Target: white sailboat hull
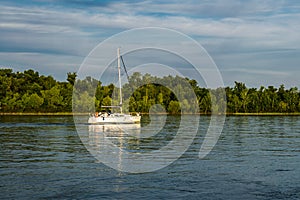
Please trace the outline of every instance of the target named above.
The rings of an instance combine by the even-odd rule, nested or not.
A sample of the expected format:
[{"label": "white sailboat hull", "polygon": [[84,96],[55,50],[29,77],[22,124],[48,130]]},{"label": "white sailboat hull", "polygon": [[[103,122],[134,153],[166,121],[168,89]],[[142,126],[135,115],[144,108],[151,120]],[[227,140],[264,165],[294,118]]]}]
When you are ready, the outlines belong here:
[{"label": "white sailboat hull", "polygon": [[102,116],[94,117],[96,116],[91,116],[88,121],[89,124],[129,124],[140,123],[141,116],[134,116],[127,114],[121,114],[115,115],[117,114],[113,114],[111,115],[106,117]]}]

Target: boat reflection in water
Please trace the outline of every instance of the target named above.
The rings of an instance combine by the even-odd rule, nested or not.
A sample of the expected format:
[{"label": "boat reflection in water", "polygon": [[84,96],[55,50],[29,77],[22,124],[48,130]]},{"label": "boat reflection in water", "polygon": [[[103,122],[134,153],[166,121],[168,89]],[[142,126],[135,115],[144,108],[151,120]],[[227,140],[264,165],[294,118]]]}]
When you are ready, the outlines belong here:
[{"label": "boat reflection in water", "polygon": [[188,146],[189,142],[193,141],[193,131],[189,131],[197,126],[193,123],[189,126],[178,127],[178,132],[175,131],[177,126],[173,124],[171,128],[167,129],[164,129],[166,116],[150,116],[151,120],[147,121],[141,127],[141,124],[113,124],[91,125],[88,126],[88,135],[81,137],[81,139],[89,151],[97,160],[106,165],[119,171],[134,173],[141,173],[154,171],[162,168],[170,164],[180,157]]},{"label": "boat reflection in water", "polygon": [[99,124],[97,125],[89,125],[89,132],[92,133],[102,133],[108,135],[112,135],[116,134],[119,136],[121,136],[125,134],[130,135],[137,137],[139,136],[140,132],[141,125],[139,124]]},{"label": "boat reflection in water", "polygon": [[126,162],[125,164],[127,167],[130,161],[128,157],[128,153],[133,154],[137,153],[139,149],[139,145],[141,128],[141,124],[112,124],[108,125],[89,125],[88,148],[92,155],[101,162],[117,170],[122,171],[129,171],[123,169],[124,162]]}]

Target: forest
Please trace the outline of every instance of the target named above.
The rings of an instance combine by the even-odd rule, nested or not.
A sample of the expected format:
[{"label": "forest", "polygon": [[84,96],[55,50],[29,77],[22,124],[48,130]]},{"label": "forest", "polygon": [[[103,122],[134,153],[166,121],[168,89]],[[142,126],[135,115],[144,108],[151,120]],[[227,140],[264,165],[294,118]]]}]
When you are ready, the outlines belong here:
[{"label": "forest", "polygon": [[[197,81],[176,76],[154,77],[149,74],[143,74],[136,72],[129,77],[128,83],[125,83],[122,87],[125,111],[130,112],[135,112],[148,113],[153,106],[157,104],[161,105],[160,110],[172,114],[176,114],[181,113],[183,106],[187,112],[193,113],[197,111],[204,114],[210,114],[212,110],[212,105],[211,100],[214,99],[219,107],[214,109],[223,111],[226,106],[226,113],[300,113],[300,94],[297,87],[294,87],[286,89],[283,84],[278,88],[271,86],[256,88],[248,88],[243,82],[235,82],[234,87],[229,87],[213,89],[209,89],[199,86]],[[23,72],[15,72],[11,69],[0,69],[0,113],[55,113],[59,112],[72,113],[72,102],[74,110],[84,112],[101,111],[103,106],[118,104],[118,89],[114,84],[104,85],[99,81],[91,77],[87,77],[82,80],[77,79],[76,72],[70,72],[66,74],[66,81],[57,81],[51,76],[40,75],[37,71],[30,69]],[[194,110],[189,101],[192,99],[190,87],[195,93],[198,108]],[[220,95],[220,90],[225,91],[224,96]],[[73,88],[77,88],[74,91],[73,97]],[[183,83],[190,83],[187,85],[181,83]],[[177,92],[180,96],[174,94]]]}]

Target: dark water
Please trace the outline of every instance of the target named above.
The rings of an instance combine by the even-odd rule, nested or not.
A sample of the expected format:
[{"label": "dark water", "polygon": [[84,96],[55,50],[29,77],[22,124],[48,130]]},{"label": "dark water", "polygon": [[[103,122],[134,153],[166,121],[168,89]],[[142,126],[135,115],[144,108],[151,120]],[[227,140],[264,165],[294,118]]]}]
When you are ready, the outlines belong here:
[{"label": "dark water", "polygon": [[[281,199],[300,199],[300,117],[295,116],[291,117],[227,117],[222,134],[217,144],[209,155],[201,160],[197,158],[204,134],[209,122],[210,117],[201,117],[199,133],[186,153],[179,159],[170,165],[160,170],[154,172],[138,174],[133,174],[117,171],[99,162],[86,150],[76,132],[72,117],[10,116],[0,116],[0,199],[7,199],[142,199]],[[167,117],[167,125],[164,131],[168,134],[160,134],[152,140],[151,146],[158,147],[166,144],[166,135],[171,138],[181,117]],[[149,141],[139,143],[141,148],[149,147]]]}]

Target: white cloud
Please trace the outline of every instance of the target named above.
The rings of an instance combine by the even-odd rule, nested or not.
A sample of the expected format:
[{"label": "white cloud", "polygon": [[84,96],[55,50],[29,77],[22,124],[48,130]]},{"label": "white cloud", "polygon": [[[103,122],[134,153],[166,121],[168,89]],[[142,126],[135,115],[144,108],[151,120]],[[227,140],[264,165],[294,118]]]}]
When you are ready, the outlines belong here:
[{"label": "white cloud", "polygon": [[268,1],[251,0],[247,1],[229,0],[215,0],[205,1],[191,0],[187,0],[183,2],[179,0],[175,1],[149,1],[142,1],[133,3],[131,2],[113,2],[109,4],[105,8],[101,7],[97,9],[100,11],[115,12],[117,11],[128,15],[143,14],[166,14],[178,16],[179,15],[184,16],[212,18],[220,18],[237,17],[250,15],[255,14],[264,14],[270,12],[279,11],[284,6],[284,2],[279,0],[277,1],[268,0]]},{"label": "white cloud", "polygon": [[83,58],[75,56],[71,56],[63,55],[59,56],[55,55],[40,53],[22,53],[18,52],[10,53],[11,52],[5,53],[0,53],[0,57],[1,61],[0,66],[1,68],[12,67],[17,71],[23,71],[29,69],[33,69],[43,74],[47,75],[51,75],[60,80],[65,80],[67,72],[75,72],[78,70],[79,66],[83,59]]},{"label": "white cloud", "polygon": [[[97,44],[108,37],[123,30],[132,28],[154,26],[174,29],[190,35],[200,41],[217,60],[225,63],[221,67],[236,67],[241,66],[240,72],[255,73],[247,70],[247,67],[260,66],[264,68],[258,73],[269,73],[268,68],[275,63],[273,59],[281,63],[291,64],[294,66],[300,58],[293,58],[291,63],[290,58],[282,56],[278,53],[270,56],[262,62],[260,52],[269,52],[285,50],[293,50],[297,52],[300,48],[300,23],[300,14],[294,10],[299,10],[299,6],[292,4],[288,4],[284,1],[264,1],[252,0],[247,2],[230,0],[225,2],[220,0],[215,1],[187,1],[183,3],[179,1],[167,1],[163,3],[155,1],[146,1],[131,3],[122,2],[110,3],[104,6],[88,7],[84,9],[48,7],[32,7],[0,6],[0,38],[2,55],[0,53],[1,64],[9,64],[11,58],[11,63],[16,62],[30,65],[30,62],[37,64],[33,61],[24,60],[24,56],[12,52],[28,52],[39,53],[41,66],[48,62],[55,66],[65,67],[70,61],[68,56],[83,57]],[[5,57],[5,52],[10,52],[9,59]],[[293,10],[294,12],[284,12],[285,9]],[[251,56],[241,56],[241,53],[246,54],[251,54]],[[273,73],[282,73],[276,68]],[[51,54],[56,54],[54,59]],[[32,57],[27,55],[28,59]]]},{"label": "white cloud", "polygon": [[275,76],[284,77],[288,77],[286,76],[290,75],[290,73],[282,71],[267,70],[261,69],[263,70],[259,69],[255,69],[251,68],[253,69],[237,68],[233,68],[229,69],[223,70],[223,72],[240,72],[248,74],[261,75]]}]

